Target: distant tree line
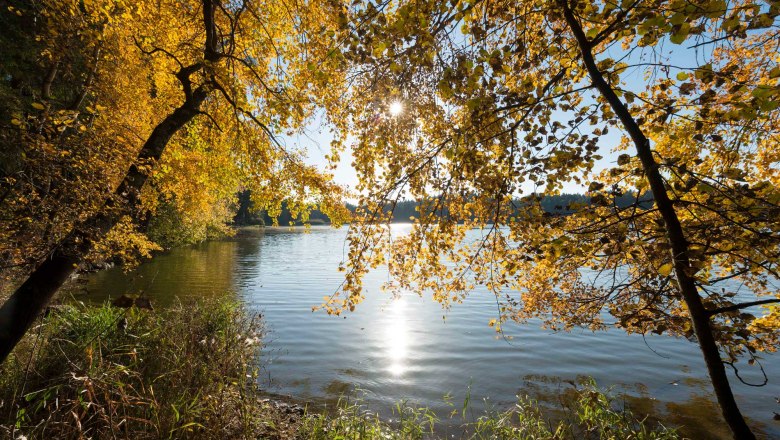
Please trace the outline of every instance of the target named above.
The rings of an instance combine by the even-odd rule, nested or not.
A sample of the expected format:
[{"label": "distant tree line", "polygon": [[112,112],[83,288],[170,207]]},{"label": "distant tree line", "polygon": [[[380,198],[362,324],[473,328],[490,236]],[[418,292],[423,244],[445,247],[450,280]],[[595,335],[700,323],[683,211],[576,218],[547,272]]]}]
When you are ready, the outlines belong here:
[{"label": "distant tree line", "polygon": [[[571,214],[579,207],[592,205],[597,202],[587,195],[576,193],[565,193],[563,194],[543,197],[540,202],[543,209],[550,214],[563,215]],[[262,225],[273,225],[273,219],[267,212],[255,210],[252,204],[249,190],[238,193],[238,205],[233,223],[237,226]],[[392,223],[405,223],[419,217],[418,207],[420,202],[412,200],[402,200],[393,205],[388,204],[385,208],[386,212],[392,211]],[[636,193],[630,192],[614,196],[614,200],[609,201],[619,208],[623,208],[636,204],[643,209],[651,208],[653,200],[652,193],[648,192],[638,197]],[[282,226],[295,225],[302,225],[301,220],[295,220],[284,203],[281,212],[277,219],[278,224]],[[309,222],[314,225],[321,224],[330,224],[330,218],[319,210],[313,210],[310,215]],[[352,212],[356,210],[356,205],[346,204],[347,208]],[[516,204],[518,209],[522,209],[523,202],[517,199]],[[447,215],[446,211],[441,215]]]},{"label": "distant tree line", "polygon": [[[251,193],[248,189],[238,193],[238,205],[233,221],[234,226],[251,226],[256,225],[269,226],[274,224],[274,220],[266,211],[255,209],[251,200]],[[304,224],[298,219],[294,218],[287,206],[287,204],[283,202],[281,212],[276,220],[280,226],[299,225]],[[309,216],[309,223],[313,225],[324,224],[330,224],[331,222],[329,217],[321,211],[317,209],[313,209]],[[348,204],[347,206],[350,211],[354,211],[354,206]]]}]

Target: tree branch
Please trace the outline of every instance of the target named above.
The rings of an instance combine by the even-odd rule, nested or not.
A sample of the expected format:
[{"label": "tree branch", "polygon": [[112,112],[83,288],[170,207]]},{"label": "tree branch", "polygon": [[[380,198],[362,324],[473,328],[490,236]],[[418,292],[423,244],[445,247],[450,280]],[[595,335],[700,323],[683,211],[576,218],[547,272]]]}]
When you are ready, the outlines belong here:
[{"label": "tree branch", "polygon": [[42,85],[41,90],[41,95],[42,99],[47,100],[51,98],[51,87],[57,74],[60,63],[59,59],[54,62],[47,73]]},{"label": "tree branch", "polygon": [[736,304],[730,306],[718,308],[707,312],[710,317],[719,314],[727,312],[734,311],[759,305],[767,304],[780,303],[780,299],[777,298],[773,299],[768,299]]}]

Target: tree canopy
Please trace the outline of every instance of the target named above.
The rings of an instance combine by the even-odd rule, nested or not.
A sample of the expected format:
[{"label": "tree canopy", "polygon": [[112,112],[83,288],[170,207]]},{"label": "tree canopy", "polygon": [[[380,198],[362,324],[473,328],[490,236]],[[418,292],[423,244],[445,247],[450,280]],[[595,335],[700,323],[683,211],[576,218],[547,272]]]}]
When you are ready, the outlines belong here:
[{"label": "tree canopy", "polygon": [[135,2],[75,1],[11,2],[1,14],[9,30],[7,47],[14,38],[30,44],[15,50],[3,51],[2,114],[3,169],[0,178],[0,244],[0,268],[24,280],[0,309],[0,359],[4,359],[65,280],[87,256],[130,258],[158,247],[144,232],[158,209],[172,211],[174,221],[188,231],[220,224],[231,217],[226,208],[240,188],[252,188],[256,204],[276,214],[284,200],[294,216],[305,219],[315,205],[338,223],[346,217],[341,188],[332,183],[329,175],[304,162],[302,151],[281,142],[276,134],[301,128],[317,108],[332,107],[344,86],[343,59],[336,49],[345,13],[337,3],[304,5],[281,2],[246,1],[225,3],[213,0]]},{"label": "tree canopy", "polygon": [[[780,94],[778,3],[773,1],[616,1],[583,2],[566,0],[502,1],[390,1],[362,2],[350,11],[353,36],[344,52],[360,74],[340,123],[355,138],[353,146],[362,199],[351,233],[351,247],[343,290],[323,305],[331,314],[353,309],[362,300],[361,277],[369,270],[385,263],[393,277],[389,287],[428,292],[445,306],[460,302],[476,283],[484,284],[496,297],[501,314],[491,323],[498,331],[504,321],[540,318],[551,328],[605,328],[604,309],[628,332],[654,332],[694,338],[699,341],[725,417],[737,436],[751,437],[733,401],[720,355],[731,364],[744,354],[753,364],[757,352],[778,349],[780,258],[778,137]],[[422,203],[421,213],[409,235],[392,238],[381,207],[408,195]],[[592,202],[565,216],[551,216],[539,203],[545,195],[556,195],[570,182],[586,186]],[[649,209],[615,204],[615,199],[628,193],[641,194],[650,190],[656,203]],[[480,241],[465,241],[465,232],[473,227],[484,230]]]},{"label": "tree canopy", "polygon": [[[334,47],[340,11],[335,5],[319,4],[304,8],[283,3],[243,2],[217,6],[214,16],[220,54],[211,61],[204,60],[204,29],[201,1],[183,2],[48,1],[34,2],[11,2],[2,14],[4,46],[2,68],[2,148],[0,252],[2,267],[20,267],[22,272],[34,266],[80,223],[102,209],[133,162],[151,179],[136,196],[140,204],[98,245],[94,256],[146,253],[157,246],[145,236],[149,226],[155,238],[175,234],[167,229],[180,228],[183,235],[204,236],[208,228],[221,229],[231,218],[237,190],[251,187],[257,205],[273,212],[286,200],[303,218],[311,207],[320,205],[338,221],[343,220],[339,188],[328,181],[328,177],[303,161],[303,149],[279,142],[279,134],[302,127],[316,107],[328,105],[341,86],[337,76],[326,77],[312,65],[337,72],[342,66]],[[162,120],[184,102],[187,96],[205,84],[209,89],[196,117],[173,135],[161,158],[136,159],[142,146]],[[182,82],[183,73],[194,74]]]},{"label": "tree canopy", "polygon": [[[304,222],[315,206],[338,224],[347,219],[342,189],[331,181],[330,171],[306,165],[300,150],[281,141],[278,134],[299,130],[322,108],[336,135],[329,158],[334,168],[349,145],[359,181],[343,290],[322,305],[331,314],[353,309],[362,300],[361,277],[384,263],[392,274],[390,287],[429,293],[445,306],[461,302],[475,284],[484,284],[496,297],[500,313],[490,325],[539,317],[551,328],[606,328],[605,309],[626,332],[672,334],[698,341],[724,415],[737,438],[752,437],[733,399],[724,364],[778,349],[780,256],[779,205],[780,3],[773,0],[639,0],[583,2],[568,0],[374,0],[304,2],[191,0],[135,1],[83,0],[26,2],[13,0],[0,13],[3,26],[0,77],[0,268],[25,280],[0,310],[0,359],[4,358],[55,292],[84,258],[146,254],[170,237],[201,239],[230,220],[239,190],[250,190],[253,205],[277,218],[284,208]],[[390,236],[391,208],[410,197],[418,209],[410,234]],[[544,204],[572,184],[587,187],[587,203],[573,200],[557,213]],[[481,228],[481,240],[466,241],[466,230]]]}]

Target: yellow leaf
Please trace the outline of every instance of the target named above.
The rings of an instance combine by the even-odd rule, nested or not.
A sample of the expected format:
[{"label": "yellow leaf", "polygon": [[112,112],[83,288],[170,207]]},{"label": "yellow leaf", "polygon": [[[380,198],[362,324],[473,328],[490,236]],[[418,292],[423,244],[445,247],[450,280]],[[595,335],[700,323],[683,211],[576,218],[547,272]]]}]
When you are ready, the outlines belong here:
[{"label": "yellow leaf", "polygon": [[37,102],[35,102],[31,104],[33,108],[37,109],[38,110],[44,110],[45,108],[46,107],[42,104]]},{"label": "yellow leaf", "polygon": [[667,263],[663,265],[658,269],[658,273],[663,276],[668,276],[671,272],[673,268],[673,264],[671,263]]}]

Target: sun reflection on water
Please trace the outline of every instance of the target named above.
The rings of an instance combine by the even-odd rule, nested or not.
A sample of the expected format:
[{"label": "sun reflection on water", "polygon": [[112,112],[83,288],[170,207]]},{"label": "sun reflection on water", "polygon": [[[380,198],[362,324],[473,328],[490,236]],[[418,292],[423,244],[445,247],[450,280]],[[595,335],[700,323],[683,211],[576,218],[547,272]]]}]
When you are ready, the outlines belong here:
[{"label": "sun reflection on water", "polygon": [[408,342],[408,335],[406,309],[406,305],[403,298],[399,298],[392,301],[387,308],[387,316],[389,320],[385,333],[387,364],[387,370],[394,376],[400,376],[407,370]]}]

